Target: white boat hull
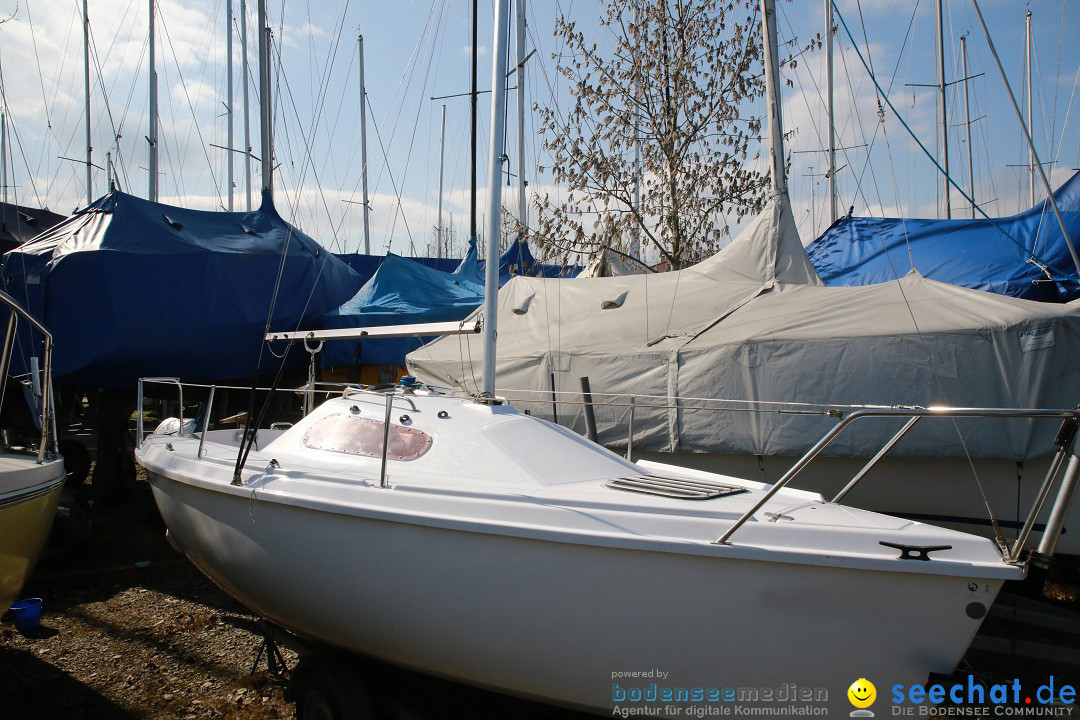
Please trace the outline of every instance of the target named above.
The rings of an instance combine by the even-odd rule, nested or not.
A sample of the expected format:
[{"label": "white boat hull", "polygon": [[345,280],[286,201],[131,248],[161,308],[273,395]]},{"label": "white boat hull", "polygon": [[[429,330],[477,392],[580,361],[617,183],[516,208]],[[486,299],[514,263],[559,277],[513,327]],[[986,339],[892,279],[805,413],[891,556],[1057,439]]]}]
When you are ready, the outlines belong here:
[{"label": "white boat hull", "polygon": [[[882,684],[923,684],[930,671],[952,673],[980,623],[965,611],[975,601],[988,608],[1000,588],[1001,579],[865,570],[587,545],[444,528],[305,508],[264,498],[255,490],[225,494],[152,470],[153,493],[174,540],[202,571],[248,607],[300,636],[418,670],[509,693],[611,714],[619,688],[766,688],[794,685],[828,697],[826,702],[804,703],[849,712],[846,688],[861,676]],[[618,673],[651,672],[666,676],[625,677]]]}]

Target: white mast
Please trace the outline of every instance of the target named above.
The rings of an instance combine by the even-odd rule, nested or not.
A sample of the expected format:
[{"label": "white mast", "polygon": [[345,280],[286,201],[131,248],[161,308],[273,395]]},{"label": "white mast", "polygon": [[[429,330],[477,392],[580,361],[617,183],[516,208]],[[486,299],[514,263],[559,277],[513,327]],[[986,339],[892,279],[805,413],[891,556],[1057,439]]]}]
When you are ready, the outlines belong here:
[{"label": "white mast", "polygon": [[[1031,22],[1032,14],[1029,8],[1026,14],[1026,62],[1027,84],[1027,121],[1029,133],[1033,127],[1033,90],[1032,81],[1033,77],[1032,66],[1032,43]],[[1029,150],[1030,206],[1034,207],[1036,200],[1036,174],[1035,165],[1036,161],[1033,149]]]},{"label": "white mast", "polygon": [[517,59],[516,76],[517,84],[516,103],[517,107],[518,181],[518,217],[521,228],[520,238],[524,239],[528,222],[527,211],[525,171],[525,66],[526,25],[525,4],[526,0],[519,0],[516,4],[516,39]]},{"label": "white mast", "polygon": [[241,19],[240,23],[241,31],[242,76],[244,137],[245,159],[244,158],[246,189],[246,211],[252,211],[251,150],[249,112],[249,69],[247,39],[247,5],[246,0],[241,0]]},{"label": "white mast", "polygon": [[148,157],[148,199],[153,202],[158,202],[158,163],[157,142],[158,138],[157,125],[158,110],[157,95],[157,80],[155,50],[155,0],[149,0],[149,102]]},{"label": "white mast", "polygon": [[828,162],[829,191],[830,201],[830,224],[835,223],[838,216],[837,187],[836,178],[836,155],[834,109],[833,39],[833,21],[832,0],[825,0],[827,87],[827,106],[829,141]]},{"label": "white mast", "polygon": [[966,35],[961,35],[962,67],[964,89],[966,134],[969,171],[969,196],[971,200],[971,218],[975,220],[976,214],[975,189],[973,170],[973,154],[971,136],[970,104],[968,82],[969,78],[967,60]]},{"label": "white mast", "polygon": [[233,118],[233,61],[232,38],[232,0],[226,0],[226,11],[227,41],[226,45],[227,67],[227,159],[228,191],[227,200],[227,210],[231,213],[234,209],[233,201],[234,195]]},{"label": "white mast", "polygon": [[783,139],[782,118],[780,102],[780,75],[779,71],[775,4],[774,0],[761,0],[764,38],[764,71],[769,127],[769,139],[771,163],[771,188],[773,196],[779,196],[787,193]]},{"label": "white mast", "polygon": [[369,198],[366,128],[366,96],[363,35],[358,36],[359,60],[360,96],[361,160],[363,198],[362,196],[364,243],[364,254],[370,254]]},{"label": "white mast", "polygon": [[946,218],[951,218],[951,189],[949,181],[948,125],[946,98],[944,39],[943,0],[937,0],[935,6],[935,15],[938,33],[938,83],[940,94],[941,122],[942,164],[945,177],[942,178],[943,198]]},{"label": "white mast", "polygon": [[[639,105],[635,102],[634,144],[633,209],[637,217],[641,211],[641,165],[640,138],[641,110]],[[635,259],[640,260],[642,252],[641,243],[641,227],[636,216],[632,228],[632,243],[629,254]],[[639,47],[635,48],[635,69],[633,91],[635,95],[640,96],[641,79],[641,50],[639,42]],[[634,17],[635,23],[638,27],[638,35],[640,38],[641,28],[641,7],[640,0],[634,0],[635,13]]]},{"label": "white mast", "polygon": [[90,70],[89,47],[89,28],[88,5],[87,0],[83,0],[84,58],[84,87],[86,103],[85,131],[86,141],[86,179],[87,201],[88,206],[93,202],[92,171],[91,119],[90,94]]},{"label": "white mast", "polygon": [[443,245],[443,190],[444,168],[445,133],[446,105],[443,103],[441,113],[440,156],[439,184],[438,201],[437,236],[437,257],[442,257]]},{"label": "white mast", "polygon": [[483,393],[491,398],[495,394],[495,360],[497,301],[499,270],[499,236],[501,213],[501,189],[500,176],[504,153],[506,74],[506,51],[508,28],[508,13],[507,0],[496,0],[494,28],[490,138],[487,224],[486,231],[487,255],[485,278],[483,374]]},{"label": "white mast", "polygon": [[270,57],[270,29],[267,25],[266,8],[266,0],[258,0],[259,58],[260,86],[260,112],[262,168],[262,190],[264,194],[269,194],[272,200],[273,184],[273,157],[272,120],[270,90],[271,80]]}]

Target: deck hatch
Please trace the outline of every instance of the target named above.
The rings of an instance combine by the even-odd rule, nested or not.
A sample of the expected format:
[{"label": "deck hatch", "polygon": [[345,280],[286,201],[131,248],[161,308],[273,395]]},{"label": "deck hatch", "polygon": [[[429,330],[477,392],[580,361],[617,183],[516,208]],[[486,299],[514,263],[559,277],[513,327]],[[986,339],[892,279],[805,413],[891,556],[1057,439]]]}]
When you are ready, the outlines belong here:
[{"label": "deck hatch", "polygon": [[704,480],[670,477],[652,474],[643,474],[609,480],[605,486],[613,489],[685,500],[709,500],[747,492],[747,488]]}]

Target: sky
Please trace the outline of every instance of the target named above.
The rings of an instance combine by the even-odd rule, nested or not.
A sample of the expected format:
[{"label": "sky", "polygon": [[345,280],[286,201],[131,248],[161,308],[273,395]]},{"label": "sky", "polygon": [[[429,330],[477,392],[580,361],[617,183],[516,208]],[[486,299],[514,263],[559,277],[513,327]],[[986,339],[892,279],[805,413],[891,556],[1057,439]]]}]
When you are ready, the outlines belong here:
[{"label": "sky", "polygon": [[[279,212],[335,252],[363,251],[357,36],[364,35],[372,253],[427,254],[438,218],[441,112],[446,112],[442,205],[444,220],[457,238],[452,254],[461,255],[469,224],[468,97],[434,98],[468,92],[470,31],[468,0],[403,0],[380,4],[359,0],[268,0],[274,40],[275,200]],[[940,173],[900,123],[903,118],[932,155],[941,155],[935,89],[921,86],[937,82],[933,0],[838,0],[835,73],[840,207],[860,215],[941,216]],[[8,200],[66,213],[86,204],[81,0],[0,0],[0,101],[8,118],[9,158]],[[228,207],[226,0],[156,0],[161,201],[204,210]],[[148,0],[88,0],[91,31],[91,99],[93,198],[106,192],[106,153],[110,152],[122,190],[145,197],[148,186]],[[1080,109],[1075,97],[1080,45],[1064,41],[1064,29],[1080,27],[1080,3],[1063,0],[981,0],[981,6],[1014,93],[1025,107],[1024,15],[1031,8],[1034,52],[1034,142],[1055,189],[1080,165]],[[969,0],[944,0],[947,82],[961,79],[960,36],[967,36],[974,198],[991,217],[1011,214],[1030,205],[1026,145]],[[783,108],[790,160],[789,192],[804,243],[828,227],[824,51],[802,53],[795,67],[784,68]],[[594,0],[547,0],[527,5],[529,58],[524,79],[527,106],[569,103],[566,81],[555,70],[564,49],[552,33],[557,13],[569,15],[603,48],[610,41],[597,26],[601,5]],[[778,0],[779,34],[789,53],[824,30],[822,1]],[[962,84],[954,83],[947,92],[951,174],[966,193],[970,187]],[[532,112],[526,112],[525,171],[530,193],[564,193],[539,167],[550,167]],[[234,68],[233,148],[244,148],[239,0],[231,0]],[[254,0],[248,6],[251,152],[259,157]],[[491,87],[492,0],[480,0],[479,88]],[[490,94],[479,102],[479,227],[484,228]],[[235,152],[233,207],[247,208],[243,154]],[[878,113],[878,95],[858,55],[868,58],[895,108]],[[511,173],[517,175],[517,140],[512,129],[506,140]],[[968,201],[953,190],[954,217],[970,216]],[[502,189],[505,208],[516,208],[516,184]],[[252,161],[253,199],[257,205],[261,164]],[[752,162],[764,169],[762,146]]]}]

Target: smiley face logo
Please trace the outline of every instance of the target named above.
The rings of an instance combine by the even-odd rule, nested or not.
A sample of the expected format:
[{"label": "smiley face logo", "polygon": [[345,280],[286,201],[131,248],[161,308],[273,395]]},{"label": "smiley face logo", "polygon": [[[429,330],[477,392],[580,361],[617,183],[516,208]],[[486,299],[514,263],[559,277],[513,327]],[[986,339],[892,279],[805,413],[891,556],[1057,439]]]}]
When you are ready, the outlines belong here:
[{"label": "smiley face logo", "polygon": [[860,678],[850,686],[847,693],[849,700],[854,707],[861,709],[867,708],[875,702],[876,698],[876,688],[871,682],[864,678]]}]

